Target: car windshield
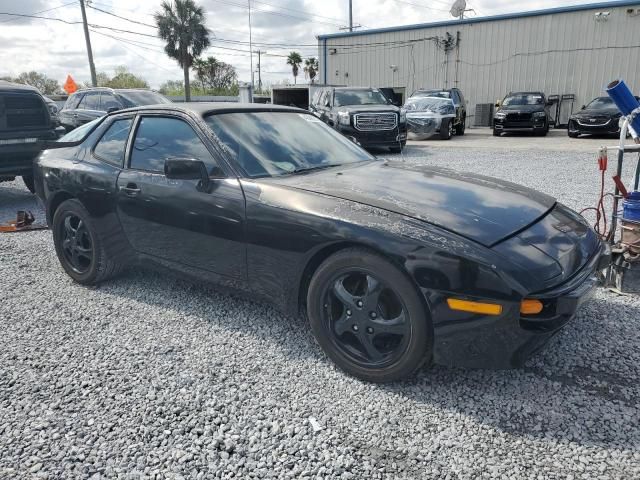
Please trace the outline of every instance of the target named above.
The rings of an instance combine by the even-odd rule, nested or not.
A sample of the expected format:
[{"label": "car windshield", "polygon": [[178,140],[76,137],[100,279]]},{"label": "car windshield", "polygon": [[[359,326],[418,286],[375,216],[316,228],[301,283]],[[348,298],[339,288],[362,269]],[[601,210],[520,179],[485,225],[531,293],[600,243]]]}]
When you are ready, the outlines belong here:
[{"label": "car windshield", "polygon": [[102,121],[104,117],[100,117],[81,126],[76,128],[56,141],[61,142],[75,142],[81,140],[92,131],[95,126]]},{"label": "car windshield", "polygon": [[337,106],[366,105],[379,105],[388,103],[387,98],[377,89],[362,89],[358,90],[336,90],[334,97],[334,105]]},{"label": "car windshield", "polygon": [[205,117],[206,122],[223,144],[227,152],[249,177],[277,176],[340,165],[372,160],[375,158],[310,114],[290,112],[273,112],[259,111],[215,114]]},{"label": "car windshield", "polygon": [[412,96],[412,98],[423,97],[431,97],[446,98],[450,98],[451,96],[450,92],[446,91],[432,90],[426,90],[422,91],[416,91]]},{"label": "car windshield", "polygon": [[451,99],[428,97],[413,97],[408,99],[404,107],[408,113],[415,112],[428,112],[445,115],[454,113],[454,107]]},{"label": "car windshield", "polygon": [[586,107],[587,109],[600,110],[617,110],[617,107],[613,101],[610,97],[598,97],[591,101]]},{"label": "car windshield", "polygon": [[504,106],[519,105],[543,105],[544,103],[543,96],[539,94],[515,94],[508,96],[504,99],[503,104]]},{"label": "car windshield", "polygon": [[172,103],[171,101],[162,95],[152,91],[117,91],[118,95],[123,99],[124,107],[128,108],[131,107],[148,105]]}]

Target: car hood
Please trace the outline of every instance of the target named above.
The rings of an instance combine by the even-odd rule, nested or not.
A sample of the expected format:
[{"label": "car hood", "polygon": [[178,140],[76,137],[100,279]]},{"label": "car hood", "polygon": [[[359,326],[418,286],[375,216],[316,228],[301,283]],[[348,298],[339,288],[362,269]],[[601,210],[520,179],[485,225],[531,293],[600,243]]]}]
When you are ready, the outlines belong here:
[{"label": "car hood", "polygon": [[602,117],[603,116],[609,117],[620,116],[621,114],[618,109],[585,109],[573,114],[574,119],[575,118]]},{"label": "car hood", "polygon": [[385,112],[391,112],[395,113],[399,112],[399,108],[393,105],[387,105],[381,104],[379,105],[364,105],[338,106],[335,107],[336,111],[347,111],[351,113],[357,113],[364,112],[368,113]]},{"label": "car hood", "polygon": [[553,198],[533,190],[508,182],[488,177],[396,161],[373,161],[348,167],[337,167],[305,174],[270,179],[276,183],[298,189],[327,195],[387,210],[432,224],[487,246],[492,246],[530,225],[550,211],[556,203]]}]

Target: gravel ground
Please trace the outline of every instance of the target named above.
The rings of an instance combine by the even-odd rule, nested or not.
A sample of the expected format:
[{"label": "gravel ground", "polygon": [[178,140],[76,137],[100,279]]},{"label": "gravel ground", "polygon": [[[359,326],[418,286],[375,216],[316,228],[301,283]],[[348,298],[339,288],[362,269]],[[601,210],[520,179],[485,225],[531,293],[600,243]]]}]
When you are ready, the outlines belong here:
[{"label": "gravel ground", "polygon": [[[411,381],[385,386],[368,385],[342,374],[323,356],[302,319],[284,317],[267,305],[257,304],[154,272],[136,271],[94,289],[77,286],[61,271],[48,231],[0,235],[0,316],[3,326],[0,351],[0,478],[288,478],[415,479],[538,478],[629,479],[640,478],[640,298],[619,296],[601,289],[568,327],[522,369],[510,371],[461,370],[438,367],[422,371]],[[594,154],[474,152],[409,148],[405,161],[434,163],[498,176],[544,190],[575,209],[595,203],[598,184]],[[33,201],[19,182],[0,184],[0,217],[20,203]],[[315,418],[323,430],[315,431],[309,417]]]}]

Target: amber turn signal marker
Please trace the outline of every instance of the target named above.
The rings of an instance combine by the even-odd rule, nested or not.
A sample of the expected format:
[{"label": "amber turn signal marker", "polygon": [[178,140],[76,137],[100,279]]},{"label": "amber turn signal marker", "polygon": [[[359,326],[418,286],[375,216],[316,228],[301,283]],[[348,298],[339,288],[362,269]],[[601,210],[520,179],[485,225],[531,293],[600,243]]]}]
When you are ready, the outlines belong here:
[{"label": "amber turn signal marker", "polygon": [[450,309],[474,313],[489,315],[500,315],[502,312],[502,306],[498,304],[485,303],[448,298],[447,302]]},{"label": "amber turn signal marker", "polygon": [[540,313],[544,308],[543,304],[540,300],[530,299],[526,299],[521,302],[521,306],[520,310],[521,314],[527,315],[531,315]]}]

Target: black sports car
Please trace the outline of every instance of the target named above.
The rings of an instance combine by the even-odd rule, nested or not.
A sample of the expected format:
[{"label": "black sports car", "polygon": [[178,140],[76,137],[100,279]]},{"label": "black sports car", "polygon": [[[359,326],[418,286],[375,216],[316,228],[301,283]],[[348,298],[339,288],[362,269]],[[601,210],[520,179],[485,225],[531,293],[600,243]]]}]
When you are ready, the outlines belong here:
[{"label": "black sports car", "polygon": [[620,128],[619,121],[621,113],[611,98],[607,96],[605,97],[597,97],[579,111],[571,116],[569,119],[567,132],[569,137],[576,138],[582,134],[617,136],[620,134]]},{"label": "black sports car", "polygon": [[65,271],[80,284],[97,284],[135,263],[160,266],[269,300],[289,315],[307,315],[316,340],[343,370],[365,380],[380,382],[405,378],[426,362],[473,367],[516,367],[571,319],[594,285],[594,275],[603,260],[604,245],[582,217],[542,193],[496,179],[396,161],[378,160],[306,111],[287,107],[198,103],[148,106],[113,113],[73,131],[39,157],[36,168],[36,191],[45,204],[57,254]]}]

